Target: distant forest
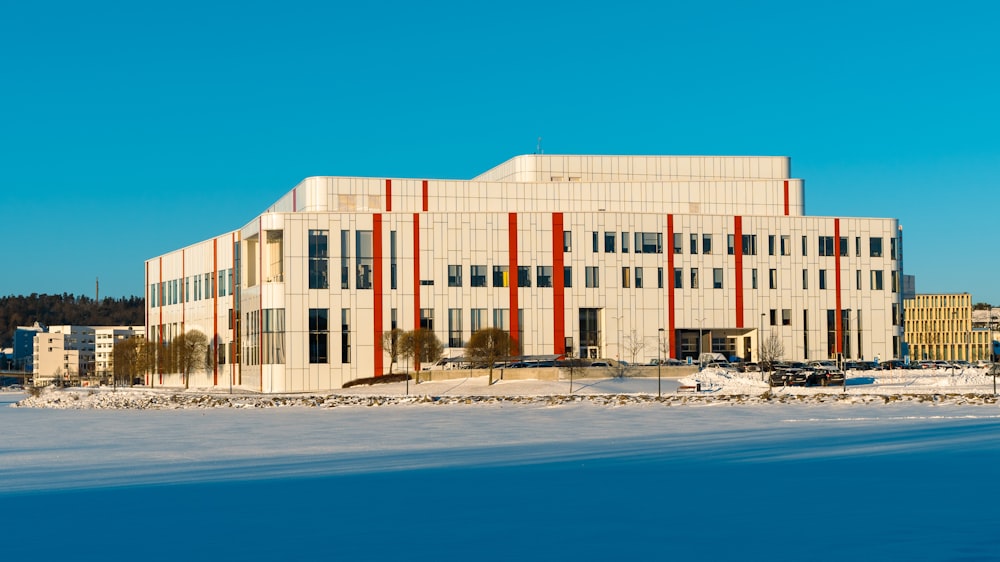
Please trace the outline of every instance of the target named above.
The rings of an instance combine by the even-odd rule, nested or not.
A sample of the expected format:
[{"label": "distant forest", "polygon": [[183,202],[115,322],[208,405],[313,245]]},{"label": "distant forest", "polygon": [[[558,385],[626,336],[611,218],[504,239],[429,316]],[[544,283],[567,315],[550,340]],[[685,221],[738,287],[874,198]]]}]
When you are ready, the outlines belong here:
[{"label": "distant forest", "polygon": [[145,321],[144,312],[144,299],[136,296],[121,298],[105,298],[99,301],[85,296],[77,296],[65,293],[61,295],[33,294],[29,296],[12,296],[0,297],[0,347],[10,347],[13,343],[13,334],[18,326],[30,326],[36,321],[44,325],[143,325]]}]

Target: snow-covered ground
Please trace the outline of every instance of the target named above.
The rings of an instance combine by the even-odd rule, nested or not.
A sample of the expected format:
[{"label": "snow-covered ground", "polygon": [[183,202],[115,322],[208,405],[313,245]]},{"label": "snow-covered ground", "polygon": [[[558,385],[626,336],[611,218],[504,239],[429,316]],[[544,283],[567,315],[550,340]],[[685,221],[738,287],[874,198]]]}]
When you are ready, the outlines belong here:
[{"label": "snow-covered ground", "polygon": [[[994,560],[1000,558],[1000,483],[994,469],[1000,462],[1000,408],[991,400],[992,376],[905,371],[901,377],[853,376],[844,389],[772,389],[773,400],[760,398],[769,388],[750,378],[717,373],[699,373],[705,393],[674,392],[689,381],[663,380],[664,401],[655,401],[657,379],[584,380],[569,398],[567,382],[506,381],[490,387],[478,379],[420,384],[410,393],[446,398],[435,400],[405,399],[403,384],[345,390],[358,401],[328,397],[312,405],[252,396],[236,396],[244,408],[219,395],[214,404],[184,402],[200,393],[135,390],[112,394],[162,398],[163,410],[4,408],[25,395],[0,394],[0,506],[7,522],[4,559],[196,560],[375,559],[482,560],[539,559],[620,560],[638,559],[841,560],[847,558],[909,560]],[[45,398],[79,404],[106,394],[70,390]]]}]

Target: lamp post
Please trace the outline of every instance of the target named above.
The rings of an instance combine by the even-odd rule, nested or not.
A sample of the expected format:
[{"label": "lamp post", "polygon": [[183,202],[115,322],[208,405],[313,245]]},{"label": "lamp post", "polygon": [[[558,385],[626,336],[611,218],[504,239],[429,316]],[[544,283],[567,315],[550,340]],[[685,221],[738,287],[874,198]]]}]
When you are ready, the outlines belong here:
[{"label": "lamp post", "polygon": [[658,384],[658,399],[662,398],[661,397],[661,381],[662,347],[662,338],[664,330],[663,328],[659,328],[658,331],[658,346],[657,344],[658,352],[657,366]]},{"label": "lamp post", "polygon": [[699,363],[699,371],[703,370],[702,369],[702,356],[703,334],[703,323],[706,318],[698,319],[699,325],[699,336],[697,348]]},{"label": "lamp post", "polygon": [[758,357],[757,361],[760,369],[762,373],[762,381],[764,376],[764,365],[762,351],[763,329],[766,313],[761,312],[760,317],[760,328],[758,334]]}]

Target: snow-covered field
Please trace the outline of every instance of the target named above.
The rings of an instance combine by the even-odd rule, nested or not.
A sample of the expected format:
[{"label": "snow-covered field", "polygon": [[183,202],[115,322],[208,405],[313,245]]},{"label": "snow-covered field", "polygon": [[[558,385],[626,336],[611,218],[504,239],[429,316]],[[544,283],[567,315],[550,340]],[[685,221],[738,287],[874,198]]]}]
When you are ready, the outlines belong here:
[{"label": "snow-covered field", "polygon": [[584,380],[571,398],[566,382],[506,381],[490,387],[478,379],[422,384],[409,390],[438,400],[405,399],[403,384],[356,389],[309,404],[249,396],[198,398],[198,393],[65,391],[47,396],[48,405],[96,406],[105,394],[147,399],[159,410],[4,408],[25,395],[0,394],[0,509],[5,520],[4,559],[143,560],[211,559],[228,560],[400,559],[455,560],[570,559],[905,560],[1000,560],[1000,478],[1000,409],[992,399],[992,377],[908,371],[896,378],[852,377],[844,389],[773,389],[772,398],[760,398],[769,388],[751,379],[714,372],[697,375],[706,393],[674,392],[691,381],[663,380],[664,401],[656,401],[657,379]]}]

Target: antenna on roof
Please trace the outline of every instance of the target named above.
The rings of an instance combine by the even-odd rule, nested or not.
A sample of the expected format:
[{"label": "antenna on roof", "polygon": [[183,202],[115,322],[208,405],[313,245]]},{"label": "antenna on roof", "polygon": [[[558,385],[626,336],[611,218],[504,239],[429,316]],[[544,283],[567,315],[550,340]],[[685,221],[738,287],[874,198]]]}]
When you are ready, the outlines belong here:
[{"label": "antenna on roof", "polygon": [[536,149],[535,154],[543,154],[543,151],[541,147],[542,137],[538,137],[537,140]]}]

